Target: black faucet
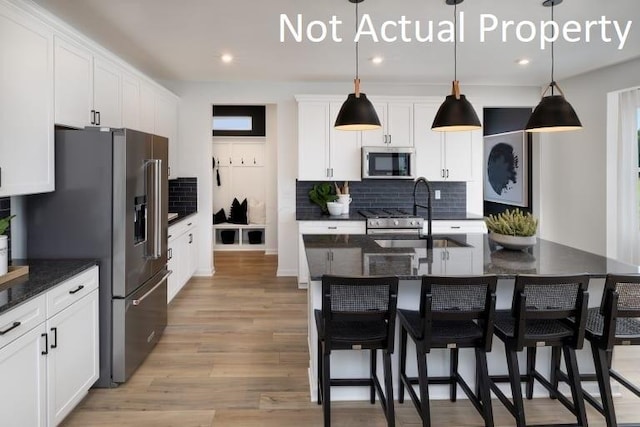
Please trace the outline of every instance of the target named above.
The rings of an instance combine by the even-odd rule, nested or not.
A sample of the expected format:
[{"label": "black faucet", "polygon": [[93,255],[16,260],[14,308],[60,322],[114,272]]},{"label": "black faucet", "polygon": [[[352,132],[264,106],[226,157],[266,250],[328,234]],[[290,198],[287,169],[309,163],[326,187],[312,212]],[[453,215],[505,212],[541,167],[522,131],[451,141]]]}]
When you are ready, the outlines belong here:
[{"label": "black faucet", "polygon": [[[427,241],[427,249],[433,249],[432,222],[431,188],[429,181],[425,177],[420,177],[415,180],[413,195],[413,216],[417,215],[417,208],[419,207],[427,209],[427,235],[425,236],[420,232],[420,238],[425,238]],[[427,190],[427,206],[416,204],[416,191],[419,183],[425,183]]]}]

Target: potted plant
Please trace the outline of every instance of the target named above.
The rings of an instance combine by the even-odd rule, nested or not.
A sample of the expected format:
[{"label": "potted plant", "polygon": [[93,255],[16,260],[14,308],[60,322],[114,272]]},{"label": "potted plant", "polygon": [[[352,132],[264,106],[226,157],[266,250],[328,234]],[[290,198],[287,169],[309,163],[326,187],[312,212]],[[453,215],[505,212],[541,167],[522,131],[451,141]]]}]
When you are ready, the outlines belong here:
[{"label": "potted plant", "polygon": [[536,239],[535,235],[537,230],[538,220],[530,213],[524,213],[518,208],[511,210],[508,209],[501,213],[496,215],[489,215],[485,220],[489,232],[489,238],[497,244],[507,249],[516,250],[520,250],[528,248],[536,244]]},{"label": "potted plant", "polygon": [[330,183],[325,182],[323,183],[315,184],[308,193],[310,201],[320,206],[323,213],[328,213],[327,202],[335,202],[338,198],[338,196],[332,193],[333,187]]},{"label": "potted plant", "polygon": [[0,277],[8,272],[8,236],[4,235],[5,231],[9,226],[11,219],[15,217],[15,214],[5,218],[0,219]]}]

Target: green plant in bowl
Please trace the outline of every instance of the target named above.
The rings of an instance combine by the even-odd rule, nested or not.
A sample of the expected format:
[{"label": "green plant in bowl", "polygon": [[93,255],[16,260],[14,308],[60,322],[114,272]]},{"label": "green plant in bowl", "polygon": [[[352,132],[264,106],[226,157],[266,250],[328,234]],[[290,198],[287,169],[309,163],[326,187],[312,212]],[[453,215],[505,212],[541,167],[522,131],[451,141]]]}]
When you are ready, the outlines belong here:
[{"label": "green plant in bowl", "polygon": [[536,239],[535,235],[537,230],[538,220],[530,213],[524,213],[518,208],[511,210],[507,209],[502,213],[485,217],[485,222],[490,233],[489,238],[506,249],[518,250],[525,249],[536,244]]},{"label": "green plant in bowl", "polygon": [[328,213],[327,202],[333,202],[338,199],[337,195],[333,194],[333,186],[329,183],[323,183],[315,184],[308,193],[310,201],[320,206],[323,213]]},{"label": "green plant in bowl", "polygon": [[0,219],[0,235],[3,235],[8,228],[10,224],[10,222],[15,216],[16,215],[11,215],[11,216],[4,218]]}]

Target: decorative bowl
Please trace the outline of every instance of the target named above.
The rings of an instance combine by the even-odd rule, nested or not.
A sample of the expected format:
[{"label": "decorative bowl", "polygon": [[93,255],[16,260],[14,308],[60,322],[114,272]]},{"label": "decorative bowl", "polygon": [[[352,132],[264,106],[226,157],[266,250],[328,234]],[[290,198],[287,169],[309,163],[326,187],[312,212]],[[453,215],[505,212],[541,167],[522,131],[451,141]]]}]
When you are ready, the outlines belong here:
[{"label": "decorative bowl", "polygon": [[513,250],[523,250],[531,247],[535,245],[537,241],[536,236],[518,236],[506,235],[490,232],[488,236],[490,240],[506,249]]},{"label": "decorative bowl", "polygon": [[333,216],[337,216],[341,215],[343,211],[343,207],[344,207],[342,203],[332,202],[327,202],[327,207],[330,215]]}]

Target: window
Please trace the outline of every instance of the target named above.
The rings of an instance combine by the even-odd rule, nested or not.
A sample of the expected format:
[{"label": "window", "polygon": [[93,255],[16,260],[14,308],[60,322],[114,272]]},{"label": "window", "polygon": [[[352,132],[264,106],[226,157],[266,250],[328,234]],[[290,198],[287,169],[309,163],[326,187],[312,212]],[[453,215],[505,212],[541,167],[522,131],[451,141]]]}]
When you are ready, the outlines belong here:
[{"label": "window", "polygon": [[220,105],[213,105],[212,132],[212,136],[259,137],[263,137],[266,135],[265,114],[265,106]]}]

